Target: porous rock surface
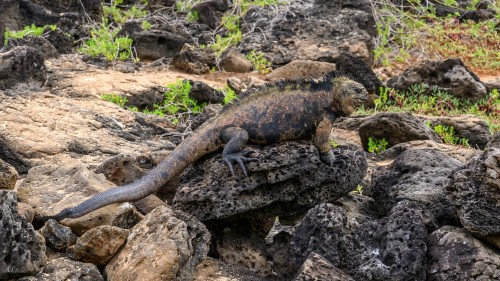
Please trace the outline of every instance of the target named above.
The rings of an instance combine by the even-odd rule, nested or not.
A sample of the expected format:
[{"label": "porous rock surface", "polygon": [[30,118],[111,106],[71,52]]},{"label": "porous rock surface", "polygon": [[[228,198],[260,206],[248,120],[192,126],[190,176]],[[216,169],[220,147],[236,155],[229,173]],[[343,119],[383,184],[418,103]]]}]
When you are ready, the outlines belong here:
[{"label": "porous rock surface", "polygon": [[13,191],[0,190],[0,280],[7,280],[18,277],[35,274],[46,264],[47,260],[45,252],[46,249],[44,237],[34,230],[33,226],[18,215],[17,210],[17,194]]},{"label": "porous rock surface", "polygon": [[287,5],[282,5],[251,8],[241,21],[241,29],[243,33],[249,30],[259,30],[243,40],[242,45],[244,53],[253,50],[262,51],[276,65],[282,65],[297,59],[327,61],[338,56],[341,52],[346,51],[369,62],[373,60],[373,47],[372,38],[376,33],[374,21],[369,2],[364,0],[358,1],[324,1],[303,0],[291,2]]},{"label": "porous rock surface", "polygon": [[227,218],[239,214],[268,217],[275,215],[289,214],[315,205],[322,202],[328,202],[339,198],[353,190],[362,179],[367,167],[366,160],[363,154],[343,149],[340,153],[349,155],[344,166],[340,165],[328,166],[322,163],[317,150],[311,142],[286,142],[263,147],[253,146],[248,148],[253,150],[252,156],[260,160],[247,163],[248,177],[244,177],[239,169],[235,167],[236,177],[231,177],[228,167],[219,153],[209,155],[184,172],[180,178],[180,185],[174,199],[174,207],[191,214],[203,221],[207,220]]},{"label": "porous rock surface", "polygon": [[382,167],[374,171],[372,183],[365,191],[366,195],[370,196],[377,202],[376,207],[381,215],[387,214],[399,201],[406,200],[410,200],[420,207],[427,227],[431,229],[435,229],[448,224],[455,225],[459,224],[454,208],[446,194],[445,186],[449,183],[449,176],[455,169],[459,168],[464,164],[459,161],[436,149],[411,149],[403,152],[388,166]]},{"label": "porous rock surface", "polygon": [[414,205],[407,201],[402,201],[391,211],[387,217],[377,220],[370,221],[365,223],[354,233],[352,247],[349,251],[347,257],[348,258],[347,265],[348,271],[355,280],[389,280],[394,281],[399,280],[403,281],[410,280],[425,280],[426,272],[426,256],[427,250],[426,246],[427,232],[425,227],[419,210]]},{"label": "porous rock surface", "polygon": [[439,135],[430,128],[426,126],[424,121],[416,117],[409,113],[404,113],[382,112],[364,119],[362,124],[359,127],[359,134],[364,149],[368,152],[368,139],[371,137],[378,140],[384,139],[388,142],[387,149],[397,144],[417,140],[432,140],[436,142],[441,142]]},{"label": "porous rock surface", "polygon": [[500,152],[500,148],[492,147],[487,150],[479,157],[473,160],[452,175],[452,180],[448,188],[452,200],[458,211],[458,215],[463,226],[470,232],[484,237],[500,249]]},{"label": "porous rock surface", "polygon": [[125,243],[129,233],[129,230],[119,228],[119,227],[104,225],[92,229],[88,231],[80,237],[78,239],[75,244],[68,248],[67,251],[68,257],[74,260],[77,260],[88,263],[92,263],[96,265],[105,265],[118,251]]},{"label": "porous rock surface", "polygon": [[309,210],[304,218],[296,228],[292,236],[291,242],[289,246],[289,252],[295,268],[299,268],[310,256],[310,254],[315,253],[321,256],[334,266],[339,267],[343,265],[349,246],[349,238],[346,229],[347,222],[346,211],[341,207],[328,203],[323,203]]},{"label": "porous rock surface", "polygon": [[145,216],[143,220],[132,229],[125,245],[119,253],[106,265],[105,272],[108,280],[190,280],[197,264],[206,257],[209,247],[210,235],[204,225],[191,216],[161,205]]},{"label": "porous rock surface", "polygon": [[2,62],[0,65],[0,83],[2,86],[2,90],[8,89],[13,87],[19,83],[33,82],[38,85],[44,84],[46,77],[46,70],[44,62],[44,55],[39,51],[31,47],[23,46],[18,46],[9,51],[0,53],[0,61]]},{"label": "porous rock surface", "polygon": [[81,262],[72,260],[68,258],[62,257],[50,261],[46,265],[41,272],[34,276],[28,277],[24,277],[18,281],[50,281],[59,280],[82,281],[104,281],[103,277],[100,273],[98,269],[94,264]]},{"label": "porous rock surface", "polygon": [[491,248],[476,238],[464,229],[451,226],[445,226],[430,234],[427,241],[428,253],[427,276],[429,281],[466,280],[500,280],[500,252]]},{"label": "porous rock surface", "polygon": [[475,74],[466,67],[460,59],[447,59],[439,61],[423,61],[407,69],[399,76],[391,78],[387,83],[388,86],[397,90],[407,90],[414,85],[424,85],[429,91],[433,88],[445,91],[457,97],[469,99],[475,101],[485,97],[487,93],[486,87]]},{"label": "porous rock surface", "polygon": [[440,124],[446,126],[454,128],[454,136],[459,138],[459,139],[463,138],[467,139],[468,143],[471,147],[480,149],[484,149],[490,140],[492,136],[489,130],[488,124],[482,119],[478,117],[471,115],[463,115],[461,116],[455,116],[451,117],[447,116],[441,116],[437,117],[427,116],[424,118],[431,121],[430,125],[433,129],[433,127]]},{"label": "porous rock surface", "polygon": [[354,281],[354,279],[336,267],[326,259],[320,255],[312,251],[302,265],[297,274],[292,280],[295,281],[322,281],[326,280],[333,281]]},{"label": "porous rock surface", "polygon": [[14,189],[18,176],[18,174],[14,167],[9,164],[6,162],[0,159],[0,189],[7,189],[11,190]]},{"label": "porous rock surface", "polygon": [[74,245],[76,242],[78,237],[73,233],[69,227],[64,226],[60,224],[56,221],[51,219],[46,222],[44,226],[40,229],[40,233],[42,234],[45,239],[46,243],[50,248],[61,252],[65,252],[68,247]]}]

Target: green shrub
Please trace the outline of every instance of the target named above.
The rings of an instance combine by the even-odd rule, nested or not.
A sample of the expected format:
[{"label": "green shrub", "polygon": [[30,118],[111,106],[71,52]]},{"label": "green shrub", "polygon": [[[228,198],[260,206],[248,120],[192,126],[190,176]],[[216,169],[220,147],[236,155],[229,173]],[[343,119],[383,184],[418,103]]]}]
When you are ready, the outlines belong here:
[{"label": "green shrub", "polygon": [[119,95],[110,93],[106,93],[101,95],[101,99],[105,101],[113,103],[123,108],[128,100],[127,99],[126,97],[123,97]]},{"label": "green shrub", "polygon": [[225,104],[227,104],[231,102],[237,98],[235,91],[228,86],[226,85],[222,91],[225,95],[223,102]]},{"label": "green shrub", "polygon": [[257,52],[253,50],[252,51],[248,53],[245,57],[251,62],[256,70],[263,74],[268,74],[271,70],[271,62],[270,62],[264,57],[263,53],[259,51]]},{"label": "green shrub", "polygon": [[455,136],[455,131],[454,127],[450,126],[446,126],[440,124],[433,127],[433,130],[440,136],[444,143],[451,145],[460,145],[466,147],[470,147],[469,142],[468,144],[468,139],[464,138],[460,138]]},{"label": "green shrub", "polygon": [[4,45],[8,47],[9,39],[13,38],[14,39],[21,39],[27,36],[31,36],[35,37],[44,35],[45,31],[49,29],[53,31],[57,28],[55,25],[46,25],[41,27],[37,26],[34,24],[30,25],[32,26],[26,26],[20,31],[12,31],[8,29],[4,32]]},{"label": "green shrub", "polygon": [[386,139],[385,138],[379,139],[377,139],[370,137],[368,139],[368,152],[372,153],[379,154],[385,151],[387,148],[388,143]]}]

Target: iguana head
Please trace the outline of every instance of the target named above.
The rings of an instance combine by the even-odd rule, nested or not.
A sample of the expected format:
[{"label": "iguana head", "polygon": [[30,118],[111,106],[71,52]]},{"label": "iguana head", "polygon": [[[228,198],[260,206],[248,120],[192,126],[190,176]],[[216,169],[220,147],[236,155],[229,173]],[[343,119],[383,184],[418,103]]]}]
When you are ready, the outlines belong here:
[{"label": "iguana head", "polygon": [[334,111],[338,112],[343,116],[348,116],[352,114],[355,110],[365,102],[368,96],[368,92],[363,85],[359,83],[344,77],[333,78],[333,104],[332,104]]}]

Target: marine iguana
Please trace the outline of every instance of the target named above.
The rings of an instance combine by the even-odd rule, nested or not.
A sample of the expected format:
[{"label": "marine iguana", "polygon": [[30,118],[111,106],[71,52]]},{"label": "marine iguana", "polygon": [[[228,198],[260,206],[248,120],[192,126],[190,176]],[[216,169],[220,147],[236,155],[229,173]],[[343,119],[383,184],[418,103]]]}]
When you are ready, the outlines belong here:
[{"label": "marine iguana", "polygon": [[331,151],[329,139],[333,121],[340,116],[349,116],[367,97],[367,91],[361,84],[344,77],[340,77],[330,74],[318,81],[299,80],[293,81],[281,81],[270,83],[242,94],[238,101],[224,109],[219,115],[208,121],[175,149],[158,165],[137,181],[102,192],[76,206],[64,209],[56,215],[39,218],[43,220],[54,219],[77,218],[102,207],[115,203],[139,200],[155,192],[191,164],[205,155],[223,148],[222,155],[229,168],[230,172],[234,176],[233,164],[238,164],[246,177],[247,173],[244,162],[255,160],[242,149],[247,142],[258,144],[269,144],[282,141],[298,139],[314,135],[314,144],[318,148],[322,162],[331,165],[340,162]]}]

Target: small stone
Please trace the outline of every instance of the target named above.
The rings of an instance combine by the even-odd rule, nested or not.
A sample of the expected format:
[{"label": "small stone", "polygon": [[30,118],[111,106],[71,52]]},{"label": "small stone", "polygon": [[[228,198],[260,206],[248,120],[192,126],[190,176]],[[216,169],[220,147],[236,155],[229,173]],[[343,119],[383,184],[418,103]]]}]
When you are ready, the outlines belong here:
[{"label": "small stone", "polygon": [[77,236],[73,233],[69,227],[64,226],[60,224],[56,221],[51,219],[46,222],[44,226],[40,229],[40,233],[43,235],[48,246],[57,251],[62,252],[66,251],[67,248],[75,244],[77,240]]},{"label": "small stone", "polygon": [[14,167],[0,159],[0,189],[6,189],[11,190],[15,187],[18,176],[18,174]]}]

